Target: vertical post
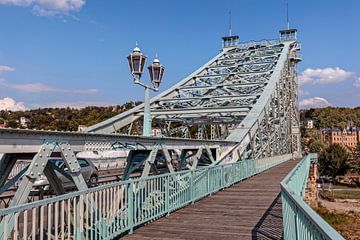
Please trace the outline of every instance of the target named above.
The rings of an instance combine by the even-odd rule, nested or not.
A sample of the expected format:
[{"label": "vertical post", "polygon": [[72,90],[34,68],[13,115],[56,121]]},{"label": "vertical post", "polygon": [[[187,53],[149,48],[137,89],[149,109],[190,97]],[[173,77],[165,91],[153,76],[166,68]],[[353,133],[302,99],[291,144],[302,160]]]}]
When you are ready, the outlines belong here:
[{"label": "vertical post", "polygon": [[224,165],[221,165],[221,189],[224,189],[225,187],[225,176]]},{"label": "vertical post", "polygon": [[144,111],[143,128],[143,136],[151,136],[151,127],[152,122],[150,108],[150,88],[146,86],[145,85],[145,89],[144,106]]},{"label": "vertical post", "polygon": [[211,169],[208,169],[207,172],[207,192],[211,197],[212,193],[211,185],[210,178],[210,173]]},{"label": "vertical post", "polygon": [[134,221],[134,201],[133,197],[134,191],[133,192],[134,184],[133,180],[130,180],[129,184],[128,185],[128,220],[129,234],[131,234],[133,233]]},{"label": "vertical post", "polygon": [[166,180],[165,185],[165,210],[167,213],[168,216],[170,213],[170,207],[169,190],[170,186],[169,185],[170,177],[169,175],[165,177],[165,182]]},{"label": "vertical post", "polygon": [[298,220],[298,208],[294,203],[295,207],[294,217],[295,219],[294,223],[295,227],[295,232],[296,240],[298,240],[299,235],[300,235],[299,231]]},{"label": "vertical post", "polygon": [[190,180],[190,198],[192,199],[190,199],[192,203],[193,204],[195,200],[194,197],[195,193],[194,188],[194,170],[191,170],[190,175],[191,173]]}]

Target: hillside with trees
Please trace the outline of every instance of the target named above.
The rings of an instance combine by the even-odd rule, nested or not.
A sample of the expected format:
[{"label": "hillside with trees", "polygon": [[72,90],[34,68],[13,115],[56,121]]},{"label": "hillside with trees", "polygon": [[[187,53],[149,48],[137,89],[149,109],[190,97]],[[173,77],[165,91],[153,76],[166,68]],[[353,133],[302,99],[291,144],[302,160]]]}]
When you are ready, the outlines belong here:
[{"label": "hillside with trees", "polygon": [[[356,127],[360,128],[360,107],[352,108],[328,107],[324,108],[303,110],[300,111],[302,146],[303,148],[307,148],[309,152],[314,152],[319,153],[320,170],[322,175],[333,176],[333,177],[346,174],[350,171],[352,173],[360,173],[360,144],[354,148],[349,148],[335,144],[331,145],[324,141],[320,130],[328,128],[336,128],[342,130],[350,126]],[[314,128],[310,129],[306,128],[307,119],[313,121]]]},{"label": "hillside with trees", "polygon": [[312,119],[314,123],[314,127],[317,129],[328,128],[332,127],[336,128],[343,129],[350,124],[360,127],[360,107],[353,108],[333,107],[329,107],[325,108],[311,109],[306,109],[300,110],[300,119],[303,124],[307,119]]},{"label": "hillside with trees", "polygon": [[[2,124],[6,127],[13,128],[41,129],[46,130],[69,131],[77,131],[79,125],[91,126],[92,125],[105,120],[134,107],[142,102],[128,102],[120,106],[120,105],[104,107],[91,106],[79,109],[71,108],[42,108],[23,111],[0,111],[0,124]],[[26,126],[22,125],[20,121],[21,117],[26,119]]]}]

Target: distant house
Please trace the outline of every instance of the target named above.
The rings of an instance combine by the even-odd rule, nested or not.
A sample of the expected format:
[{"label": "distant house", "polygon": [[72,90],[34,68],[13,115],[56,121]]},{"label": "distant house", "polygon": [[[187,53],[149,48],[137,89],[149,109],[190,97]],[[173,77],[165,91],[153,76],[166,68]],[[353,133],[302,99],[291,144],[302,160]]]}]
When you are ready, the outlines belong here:
[{"label": "distant house", "polygon": [[28,127],[27,123],[28,125],[29,119],[25,117],[20,117],[20,118],[19,122],[21,127],[27,128]]},{"label": "distant house", "polygon": [[155,136],[160,136],[162,133],[160,128],[153,128],[152,131],[152,135]]},{"label": "distant house", "polygon": [[86,125],[78,125],[78,132],[84,132],[87,127]]},{"label": "distant house", "polygon": [[307,123],[306,128],[311,129],[314,127],[313,122],[313,120],[309,119],[311,120],[307,120]]},{"label": "distant house", "polygon": [[331,128],[323,129],[322,132],[322,136],[325,143],[332,144],[339,144],[343,146],[351,148],[355,148],[358,144],[360,141],[360,128],[352,127],[348,127],[342,130],[341,130],[337,128]]}]

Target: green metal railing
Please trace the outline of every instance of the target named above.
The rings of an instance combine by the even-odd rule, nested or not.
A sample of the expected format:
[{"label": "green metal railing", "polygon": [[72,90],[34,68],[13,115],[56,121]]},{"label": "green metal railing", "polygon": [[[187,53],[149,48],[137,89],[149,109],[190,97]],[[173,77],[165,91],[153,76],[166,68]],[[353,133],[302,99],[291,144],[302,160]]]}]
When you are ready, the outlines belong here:
[{"label": "green metal railing", "polygon": [[253,160],[247,160],[223,165],[204,167],[199,169],[183,171],[138,179],[133,179],[92,188],[85,191],[75,192],[15,207],[0,210],[0,240],[9,239],[111,239],[117,237],[122,234],[131,233],[135,227],[164,216],[197,200],[231,185],[291,159],[291,154]]},{"label": "green metal railing", "polygon": [[312,240],[323,239],[340,240],[345,239],[312,209],[304,202],[303,197],[305,193],[306,186],[311,162],[317,160],[317,154],[309,154],[300,162],[297,165],[285,178],[281,183],[282,206],[283,214],[284,240]]}]

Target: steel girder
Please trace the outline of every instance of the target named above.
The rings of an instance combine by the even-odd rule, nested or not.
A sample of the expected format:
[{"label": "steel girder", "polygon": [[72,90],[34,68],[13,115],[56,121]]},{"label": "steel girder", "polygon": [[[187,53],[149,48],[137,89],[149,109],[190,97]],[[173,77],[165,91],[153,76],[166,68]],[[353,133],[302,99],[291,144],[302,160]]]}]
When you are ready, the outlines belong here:
[{"label": "steel girder", "polygon": [[134,149],[150,149],[157,144],[164,144],[171,149],[178,149],[199,148],[205,145],[209,146],[212,148],[217,148],[220,146],[232,145],[235,143],[224,140],[219,140],[215,141],[211,140],[184,139],[178,138],[131,136],[127,135],[111,134],[84,133],[74,132],[62,132],[52,131],[32,130],[10,129],[0,129],[0,153],[9,154],[15,154],[18,156],[25,155],[28,159],[28,156],[32,156],[39,151],[40,146],[47,141],[66,142],[70,144],[72,149],[75,152],[88,151],[103,151],[114,150],[119,144]]},{"label": "steel girder", "polygon": [[[151,111],[153,117],[167,123],[162,126],[162,134],[168,136],[184,137],[184,128],[188,137],[199,137],[212,140],[214,136],[218,139],[226,139],[228,132],[223,129],[229,130],[240,123],[248,114],[261,95],[269,79],[276,64],[282,49],[282,44],[277,41],[262,41],[244,44],[234,47],[226,48],[214,58],[198,70],[173,87],[151,100]],[[138,119],[143,116],[143,104],[135,108],[96,125],[89,127],[86,131],[93,132],[104,132],[106,133],[115,132],[129,125]],[[213,133],[215,129],[214,125],[220,125],[218,134]],[[193,134],[206,129],[206,134]]]},{"label": "steel girder", "polygon": [[[297,105],[296,53],[299,49],[295,39],[287,41],[265,41],[247,43],[225,48],[211,60],[192,74],[171,88],[151,100],[151,108],[152,116],[159,121],[163,135],[187,138],[210,139],[225,139],[238,144],[224,151],[220,160],[232,161],[236,159],[265,157],[292,152],[300,152],[299,121]],[[116,132],[129,126],[143,116],[143,104],[135,108],[88,128],[87,131],[109,133]]]},{"label": "steel girder", "polygon": [[[299,48],[295,39],[284,41],[264,41],[247,43],[225,48],[217,56],[179,83],[151,100],[151,108],[152,116],[159,120],[163,135],[187,138],[210,139],[225,139],[238,144],[223,151],[219,161],[233,161],[241,159],[265,157],[292,152],[300,152],[299,120],[297,106],[296,52]],[[88,128],[87,131],[94,132],[115,132],[128,126],[143,116],[143,104],[135,108]]]},{"label": "steel girder", "polygon": [[232,141],[238,142],[238,144],[223,154],[218,161],[223,162],[233,162],[242,159],[254,159],[282,154],[291,153],[298,157],[300,153],[300,143],[299,120],[297,105],[297,89],[296,66],[297,61],[296,52],[298,48],[296,41],[284,41],[281,55],[269,81],[262,95],[244,120],[231,133],[226,139]]}]

